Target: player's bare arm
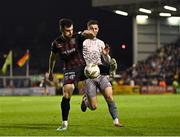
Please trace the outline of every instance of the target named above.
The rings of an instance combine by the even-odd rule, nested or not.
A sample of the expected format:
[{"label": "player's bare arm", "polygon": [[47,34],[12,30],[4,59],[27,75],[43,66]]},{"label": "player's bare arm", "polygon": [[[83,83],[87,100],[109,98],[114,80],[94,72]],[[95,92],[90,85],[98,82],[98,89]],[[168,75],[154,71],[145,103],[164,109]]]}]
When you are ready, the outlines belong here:
[{"label": "player's bare arm", "polygon": [[49,62],[49,80],[51,80],[52,82],[53,78],[53,72],[56,61],[56,54],[52,52],[50,53]]},{"label": "player's bare arm", "polygon": [[102,48],[102,53],[103,59],[104,59],[106,63],[110,64],[111,60],[111,58],[109,54],[110,50],[110,48],[106,47],[108,48]]}]

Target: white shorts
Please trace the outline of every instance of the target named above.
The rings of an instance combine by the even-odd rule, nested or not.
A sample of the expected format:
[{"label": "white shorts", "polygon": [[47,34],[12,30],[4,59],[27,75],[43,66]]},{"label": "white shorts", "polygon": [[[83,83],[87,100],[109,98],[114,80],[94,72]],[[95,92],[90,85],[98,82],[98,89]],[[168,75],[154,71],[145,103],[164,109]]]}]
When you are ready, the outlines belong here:
[{"label": "white shorts", "polygon": [[85,82],[85,92],[88,96],[89,97],[91,98],[96,96],[97,94],[98,89],[101,93],[102,92],[108,87],[112,87],[111,82],[110,84],[108,76],[102,75],[97,78],[93,79],[86,79]]}]

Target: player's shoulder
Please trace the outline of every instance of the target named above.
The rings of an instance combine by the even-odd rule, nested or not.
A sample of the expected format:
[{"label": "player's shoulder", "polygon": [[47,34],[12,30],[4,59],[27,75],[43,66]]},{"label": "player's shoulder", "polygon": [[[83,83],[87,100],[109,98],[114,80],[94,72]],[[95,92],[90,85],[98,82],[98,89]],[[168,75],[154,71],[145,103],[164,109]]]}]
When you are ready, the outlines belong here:
[{"label": "player's shoulder", "polygon": [[60,36],[56,38],[52,41],[52,45],[55,45],[61,43],[65,41],[66,40],[62,38],[64,37]]},{"label": "player's shoulder", "polygon": [[104,41],[98,38],[96,39],[99,44],[104,45],[105,45]]},{"label": "player's shoulder", "polygon": [[83,45],[86,45],[91,43],[92,39],[86,39],[83,41]]},{"label": "player's shoulder", "polygon": [[104,43],[104,41],[98,38],[96,38],[98,42]]},{"label": "player's shoulder", "polygon": [[93,39],[85,39],[84,42],[88,42],[92,40]]}]

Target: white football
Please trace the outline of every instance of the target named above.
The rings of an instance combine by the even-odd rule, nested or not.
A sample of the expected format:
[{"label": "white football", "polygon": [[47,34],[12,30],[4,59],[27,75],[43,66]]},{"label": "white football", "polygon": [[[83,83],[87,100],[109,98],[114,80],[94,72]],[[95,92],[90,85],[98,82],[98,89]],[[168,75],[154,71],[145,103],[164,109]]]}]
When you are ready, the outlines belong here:
[{"label": "white football", "polygon": [[88,78],[92,79],[97,78],[100,74],[100,70],[98,66],[99,65],[93,64],[89,64],[85,67],[84,72],[85,76]]}]

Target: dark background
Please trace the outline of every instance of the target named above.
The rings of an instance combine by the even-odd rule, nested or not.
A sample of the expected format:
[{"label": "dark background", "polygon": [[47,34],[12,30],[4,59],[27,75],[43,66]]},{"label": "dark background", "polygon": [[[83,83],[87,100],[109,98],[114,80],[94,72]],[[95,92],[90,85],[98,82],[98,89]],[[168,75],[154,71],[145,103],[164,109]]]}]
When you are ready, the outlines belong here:
[{"label": "dark background", "polygon": [[[21,71],[25,70],[25,67],[19,69],[16,64],[17,60],[26,52],[26,49],[29,49],[31,54],[30,61],[30,73],[33,74],[43,73],[48,70],[48,59],[50,51],[51,42],[59,35],[58,24],[59,19],[65,17],[71,18],[74,22],[75,30],[76,31],[82,30],[86,28],[86,22],[90,19],[96,19],[99,21],[100,29],[99,38],[106,42],[110,44],[111,48],[111,56],[116,58],[118,63],[118,71],[123,70],[132,65],[132,22],[131,17],[125,17],[117,15],[111,12],[98,9],[91,6],[91,0],[35,0],[4,0],[0,2],[0,69],[5,61],[4,54],[8,53],[11,49],[13,50],[14,64],[14,73],[21,73]],[[122,44],[126,45],[125,49],[120,48]],[[55,71],[61,70],[57,65]]]}]

